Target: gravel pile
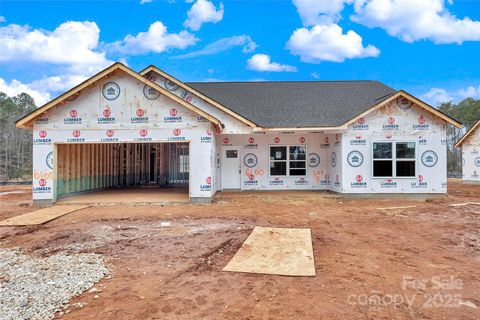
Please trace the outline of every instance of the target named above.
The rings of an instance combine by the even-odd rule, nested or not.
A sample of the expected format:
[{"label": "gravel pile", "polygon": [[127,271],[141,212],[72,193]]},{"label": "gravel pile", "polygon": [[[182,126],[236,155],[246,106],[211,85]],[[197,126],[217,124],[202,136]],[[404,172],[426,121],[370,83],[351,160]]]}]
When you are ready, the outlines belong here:
[{"label": "gravel pile", "polygon": [[44,258],[40,258],[23,254],[18,248],[0,248],[0,319],[52,319],[55,313],[60,311],[71,298],[84,292],[98,281],[109,274],[102,255],[92,254],[57,254]]}]

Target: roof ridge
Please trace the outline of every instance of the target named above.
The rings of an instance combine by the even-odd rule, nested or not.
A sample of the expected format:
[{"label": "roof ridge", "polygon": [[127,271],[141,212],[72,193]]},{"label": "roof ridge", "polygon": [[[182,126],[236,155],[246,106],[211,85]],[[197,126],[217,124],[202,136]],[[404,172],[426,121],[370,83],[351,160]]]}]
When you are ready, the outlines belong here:
[{"label": "roof ridge", "polygon": [[374,80],[368,79],[362,80],[357,79],[353,80],[276,80],[254,81],[191,81],[183,82],[187,84],[190,83],[201,83],[212,84],[225,83],[229,84],[234,83],[314,83],[337,82],[375,82],[383,84],[383,83],[378,80]]}]

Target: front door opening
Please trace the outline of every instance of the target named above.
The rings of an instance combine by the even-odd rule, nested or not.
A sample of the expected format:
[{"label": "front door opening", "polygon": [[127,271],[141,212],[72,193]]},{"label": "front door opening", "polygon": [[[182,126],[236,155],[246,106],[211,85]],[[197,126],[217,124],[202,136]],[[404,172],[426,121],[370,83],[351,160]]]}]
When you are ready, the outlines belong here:
[{"label": "front door opening", "polygon": [[240,189],[241,172],[240,163],[240,156],[238,147],[222,147],[221,166],[221,177],[222,189]]}]

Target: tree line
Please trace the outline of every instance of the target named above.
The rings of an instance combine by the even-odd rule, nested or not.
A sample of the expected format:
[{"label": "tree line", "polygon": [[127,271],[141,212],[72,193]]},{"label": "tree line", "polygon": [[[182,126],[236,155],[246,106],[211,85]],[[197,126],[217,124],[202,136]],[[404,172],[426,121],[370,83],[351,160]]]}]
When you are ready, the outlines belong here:
[{"label": "tree line", "polygon": [[465,133],[469,129],[480,119],[480,99],[476,100],[471,98],[467,98],[456,104],[452,102],[442,103],[438,108],[439,110],[462,123],[464,127],[460,129],[456,128],[452,125],[447,125],[447,170],[449,177],[461,177],[462,171],[462,163],[461,150],[453,147],[454,145]]},{"label": "tree line", "polygon": [[[25,93],[10,97],[4,93],[0,92],[0,126],[2,129],[0,132],[0,182],[20,180],[31,180],[32,170],[32,132],[29,130],[15,128],[15,121],[30,112],[37,109],[33,98]],[[449,176],[461,176],[461,151],[452,147],[460,138],[480,117],[480,99],[476,100],[471,98],[467,98],[457,104],[450,102],[441,104],[438,108],[439,110],[462,123],[464,128],[458,129],[448,124],[447,131],[447,163]]]},{"label": "tree line", "polygon": [[11,97],[0,91],[0,146],[0,182],[20,180],[32,180],[32,132],[29,130],[15,128],[15,121],[26,114],[36,109],[36,106],[33,98],[27,94],[23,93],[13,97]]}]

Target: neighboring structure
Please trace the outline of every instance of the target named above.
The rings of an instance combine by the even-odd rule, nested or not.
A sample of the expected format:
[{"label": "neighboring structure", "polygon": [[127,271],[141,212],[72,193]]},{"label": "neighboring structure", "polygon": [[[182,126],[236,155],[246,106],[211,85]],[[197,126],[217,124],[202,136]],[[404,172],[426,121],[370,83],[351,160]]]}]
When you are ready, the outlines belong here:
[{"label": "neighboring structure", "polygon": [[463,180],[467,181],[476,182],[480,182],[480,120],[478,120],[466,133],[455,145],[456,148],[462,147],[462,176]]},{"label": "neighboring structure", "polygon": [[403,91],[396,91],[376,81],[264,82],[203,83],[183,83],[153,66],[138,73],[118,62],[16,122],[18,127],[33,129],[33,200],[53,202],[60,196],[69,193],[106,188],[149,184],[158,185],[189,185],[190,200],[208,201],[216,191],[230,189],[253,190],[296,189],[330,190],[342,193],[445,193],[447,189],[446,154],[446,123],[461,127],[458,122]]}]

